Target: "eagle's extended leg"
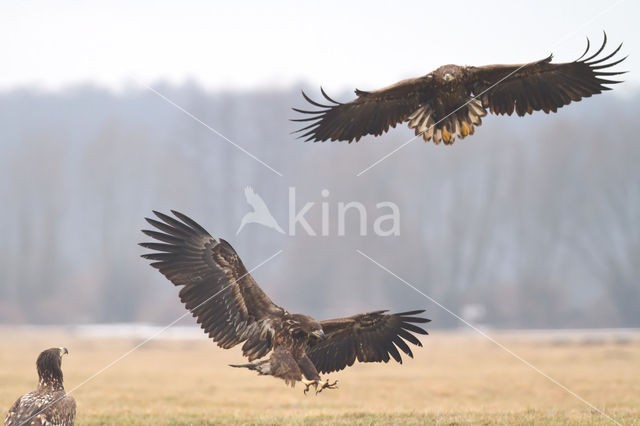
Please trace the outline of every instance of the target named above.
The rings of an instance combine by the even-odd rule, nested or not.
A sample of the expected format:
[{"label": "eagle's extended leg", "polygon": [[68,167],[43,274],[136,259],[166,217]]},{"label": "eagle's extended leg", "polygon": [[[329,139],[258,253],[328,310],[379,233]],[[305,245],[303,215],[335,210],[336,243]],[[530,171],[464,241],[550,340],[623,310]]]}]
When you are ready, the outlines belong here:
[{"label": "eagle's extended leg", "polygon": [[313,385],[317,393],[317,388],[319,383],[319,379],[309,380],[303,378],[301,381],[305,386],[304,392],[305,396],[309,390],[309,388]]},{"label": "eagle's extended leg", "polygon": [[331,382],[330,383],[328,379],[325,379],[325,380],[318,383],[320,385],[319,390],[316,386],[316,394],[320,393],[324,389],[336,389],[338,388],[337,384],[338,380]]},{"label": "eagle's extended leg", "polygon": [[304,394],[306,395],[310,387],[313,385],[317,395],[319,393],[324,389],[337,389],[337,380],[333,382],[329,382],[329,380],[322,381],[315,366],[309,358],[306,355],[298,360],[298,364],[302,372],[305,377],[300,380],[305,386]]},{"label": "eagle's extended leg", "polygon": [[305,386],[304,393],[306,395],[312,385],[313,386],[316,394],[320,393],[324,389],[338,389],[337,385],[338,381],[336,380],[331,382],[327,379],[323,381],[319,379],[309,380],[303,378],[301,381]]}]

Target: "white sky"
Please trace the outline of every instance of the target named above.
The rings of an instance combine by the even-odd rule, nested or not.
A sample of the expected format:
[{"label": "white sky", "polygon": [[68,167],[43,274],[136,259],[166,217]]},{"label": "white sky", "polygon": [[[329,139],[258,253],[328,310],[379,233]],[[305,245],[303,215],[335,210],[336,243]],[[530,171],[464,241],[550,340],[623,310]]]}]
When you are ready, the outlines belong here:
[{"label": "white sky", "polygon": [[206,88],[257,88],[307,83],[325,86],[331,92],[348,88],[374,89],[404,78],[422,75],[445,63],[476,65],[492,63],[520,63],[542,58],[553,51],[558,61],[573,61],[583,52],[586,35],[599,47],[603,29],[607,31],[611,49],[624,40],[623,53],[632,55],[618,68],[632,71],[623,77],[631,88],[640,86],[640,72],[636,72],[640,42],[640,3],[636,0],[608,1],[594,0],[570,2],[556,1],[515,2],[469,1],[338,1],[304,2],[248,1],[237,2],[193,1],[187,2],[114,0],[106,2],[41,0],[26,2],[4,2],[0,9],[0,91],[22,86],[57,89],[71,85],[89,83],[118,89],[131,86],[135,79],[152,86],[162,80],[174,83],[194,80]]}]

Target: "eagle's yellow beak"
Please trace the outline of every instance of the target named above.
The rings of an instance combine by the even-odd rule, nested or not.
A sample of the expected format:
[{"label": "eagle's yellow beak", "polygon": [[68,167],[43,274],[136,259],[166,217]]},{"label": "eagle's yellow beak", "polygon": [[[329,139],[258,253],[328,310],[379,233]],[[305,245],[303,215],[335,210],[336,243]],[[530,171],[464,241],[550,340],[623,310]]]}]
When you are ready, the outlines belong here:
[{"label": "eagle's yellow beak", "polygon": [[323,330],[321,328],[320,330],[316,330],[312,332],[313,335],[321,340],[325,340],[326,338],[326,336]]},{"label": "eagle's yellow beak", "polygon": [[69,353],[66,347],[60,347],[59,349],[60,357],[62,357],[64,355]]}]

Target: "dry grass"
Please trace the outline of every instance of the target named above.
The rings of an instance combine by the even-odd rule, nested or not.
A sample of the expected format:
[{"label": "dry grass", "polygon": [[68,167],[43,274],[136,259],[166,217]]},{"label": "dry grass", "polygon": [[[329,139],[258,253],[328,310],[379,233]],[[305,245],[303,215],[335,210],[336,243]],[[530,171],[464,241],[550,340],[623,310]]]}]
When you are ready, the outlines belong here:
[{"label": "dry grass", "polygon": [[[609,420],[488,341],[478,336],[456,333],[435,333],[423,340],[425,347],[416,351],[416,358],[401,365],[359,365],[328,377],[340,379],[340,389],[315,396],[303,396],[301,386],[291,389],[278,380],[257,376],[249,371],[229,368],[227,364],[241,360],[239,352],[221,350],[206,340],[156,340],[147,344],[73,392],[78,404],[78,424],[207,424],[233,423],[272,424],[279,423],[422,424],[426,423],[521,424],[610,424]],[[624,424],[640,424],[640,342],[574,342],[556,343],[500,333],[496,338],[549,375]],[[0,329],[5,348],[0,354],[0,404],[2,416],[17,397],[35,387],[35,359],[41,348],[66,345],[71,352],[62,365],[68,392],[139,342],[129,339],[89,339],[59,330],[49,332]]]}]

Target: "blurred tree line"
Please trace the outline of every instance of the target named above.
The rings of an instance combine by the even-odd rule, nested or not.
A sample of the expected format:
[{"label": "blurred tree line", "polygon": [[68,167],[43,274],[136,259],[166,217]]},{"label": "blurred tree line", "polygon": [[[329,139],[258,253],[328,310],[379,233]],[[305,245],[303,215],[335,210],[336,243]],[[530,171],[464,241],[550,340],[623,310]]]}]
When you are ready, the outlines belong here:
[{"label": "blurred tree line", "polygon": [[[399,128],[380,138],[366,138],[357,143],[305,143],[295,139],[292,106],[305,106],[298,90],[208,93],[193,83],[180,87],[158,85],[157,90],[282,174],[277,175],[147,89],[134,88],[117,94],[86,86],[51,93],[17,90],[0,94],[0,236],[0,322],[52,324],[141,321],[167,323],[183,313],[174,287],[140,258],[144,217],[156,210],[177,209],[192,216],[208,230],[232,243],[250,269],[282,248],[282,254],[252,274],[270,296],[290,311],[305,312],[323,318],[382,308],[397,310],[427,308],[436,328],[459,326],[456,319],[357,253],[357,248],[456,313],[478,305],[484,314],[474,320],[493,327],[640,327],[640,154],[637,92],[626,97],[614,92],[565,107],[556,114],[537,113],[525,118],[487,117],[475,135],[448,147],[415,141],[363,174],[357,174],[413,136],[409,129]],[[328,205],[329,236],[282,235],[253,223],[235,236],[241,217],[250,210],[242,193],[245,186],[253,186],[286,230],[289,216],[289,188],[295,188],[297,209],[307,202],[315,203],[305,218],[318,231],[323,217],[320,202]],[[371,233],[377,202],[396,202],[401,212],[400,236],[380,237]],[[337,236],[337,202],[358,201],[367,207],[369,235],[361,237],[358,214],[347,216],[347,236]]]}]

